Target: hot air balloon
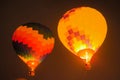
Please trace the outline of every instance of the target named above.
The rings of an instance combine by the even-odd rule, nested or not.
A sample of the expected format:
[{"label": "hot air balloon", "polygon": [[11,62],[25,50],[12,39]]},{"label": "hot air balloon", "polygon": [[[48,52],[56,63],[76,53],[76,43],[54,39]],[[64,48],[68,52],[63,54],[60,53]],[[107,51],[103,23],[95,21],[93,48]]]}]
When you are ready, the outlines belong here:
[{"label": "hot air balloon", "polygon": [[50,54],[54,47],[54,44],[55,40],[52,33],[50,29],[45,26],[38,23],[25,23],[27,24],[20,25],[14,32],[12,38],[12,43],[13,47],[15,50],[18,56],[30,69],[30,75],[33,76],[35,75],[34,71],[38,65],[39,64],[41,63],[48,54]]},{"label": "hot air balloon", "polygon": [[19,79],[15,79],[18,80],[28,80],[24,78],[17,78]]},{"label": "hot air balloon", "polygon": [[60,40],[65,47],[71,52],[82,59],[84,62],[85,60],[86,69],[89,70],[91,66],[90,67],[90,62],[92,57],[100,47],[102,44],[106,36],[107,30],[107,25],[106,21],[104,17],[100,12],[93,8],[89,7],[77,7],[79,8],[74,8],[66,12],[59,21],[58,26],[58,35]]}]

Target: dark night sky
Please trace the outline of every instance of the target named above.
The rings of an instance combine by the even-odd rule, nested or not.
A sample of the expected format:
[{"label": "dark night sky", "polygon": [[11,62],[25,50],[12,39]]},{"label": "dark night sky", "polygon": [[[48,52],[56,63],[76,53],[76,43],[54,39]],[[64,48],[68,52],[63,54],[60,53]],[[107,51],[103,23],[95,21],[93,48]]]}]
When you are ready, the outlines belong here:
[{"label": "dark night sky", "polygon": [[[22,77],[26,78],[29,80],[120,80],[120,35],[120,22],[119,24],[120,18],[120,3],[116,0],[58,0],[60,1],[54,0],[5,0],[1,2],[0,3],[0,23],[1,21],[0,28],[0,62],[0,80],[15,80]],[[59,20],[64,13],[68,10],[75,7],[79,7],[81,6],[87,6],[95,8],[101,12],[105,17],[107,21],[108,27],[108,31],[107,36],[103,44],[96,54],[93,56],[92,61],[92,68],[91,70],[86,72],[82,60],[81,60],[66,49],[62,44],[59,39],[57,35],[57,25]],[[56,39],[55,47],[53,51],[36,69],[36,76],[34,77],[29,77],[28,74],[28,68],[17,56],[12,46],[11,39],[11,37],[14,31],[17,27],[19,25],[28,22],[37,22],[45,25],[49,27],[52,31],[53,32]]]}]

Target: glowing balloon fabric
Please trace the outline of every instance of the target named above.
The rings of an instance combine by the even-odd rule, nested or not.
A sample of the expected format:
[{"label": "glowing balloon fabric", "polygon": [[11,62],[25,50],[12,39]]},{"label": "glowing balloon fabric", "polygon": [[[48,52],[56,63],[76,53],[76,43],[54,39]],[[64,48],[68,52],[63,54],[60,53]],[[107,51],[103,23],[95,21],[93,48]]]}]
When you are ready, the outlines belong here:
[{"label": "glowing balloon fabric", "polygon": [[106,36],[107,30],[107,25],[105,19],[102,14],[95,9],[88,7],[81,7],[77,8],[74,8],[66,12],[60,20],[58,26],[58,35],[60,40],[66,48],[74,54],[78,56],[82,59],[85,59],[86,63],[86,64],[90,64],[89,63],[94,53],[96,52],[103,42]]},{"label": "glowing balloon fabric", "polygon": [[12,40],[13,46],[17,54],[20,58],[21,59],[28,65],[29,68],[30,66],[31,71],[31,75],[34,75],[34,71],[36,67],[37,67],[39,63],[41,63],[43,59],[44,59],[46,55],[50,54],[54,46],[54,40],[55,40],[51,31],[45,26],[38,23],[26,23],[28,24],[24,24],[18,27],[15,31],[12,37]]}]

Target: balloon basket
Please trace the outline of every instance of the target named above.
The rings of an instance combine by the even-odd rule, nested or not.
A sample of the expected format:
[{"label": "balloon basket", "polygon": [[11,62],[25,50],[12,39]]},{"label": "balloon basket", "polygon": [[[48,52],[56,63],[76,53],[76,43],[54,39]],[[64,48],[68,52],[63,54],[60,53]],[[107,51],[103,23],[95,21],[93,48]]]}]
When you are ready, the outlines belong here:
[{"label": "balloon basket", "polygon": [[87,70],[91,70],[91,64],[89,63],[85,63],[85,69]]},{"label": "balloon basket", "polygon": [[29,71],[29,76],[35,76],[35,72],[33,71]]}]

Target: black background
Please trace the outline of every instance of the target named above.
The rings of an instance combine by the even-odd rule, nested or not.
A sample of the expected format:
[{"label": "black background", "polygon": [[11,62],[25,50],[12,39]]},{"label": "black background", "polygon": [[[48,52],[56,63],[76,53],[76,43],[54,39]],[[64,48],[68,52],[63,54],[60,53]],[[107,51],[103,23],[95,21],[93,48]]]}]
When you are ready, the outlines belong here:
[{"label": "black background", "polygon": [[[0,80],[15,80],[18,78],[25,78],[29,80],[120,80],[120,28],[120,2],[116,0],[58,0],[60,1],[54,0],[5,0],[0,2]],[[102,13],[105,17],[108,25],[108,31],[107,36],[103,44],[96,54],[93,57],[91,62],[92,68],[90,71],[85,71],[84,65],[83,61],[70,52],[63,46],[58,37],[57,32],[57,28],[58,22],[59,20],[66,11],[71,9],[75,7],[79,7],[82,6],[87,6],[92,7],[96,9]],[[36,75],[33,77],[28,76],[28,68],[17,56],[12,46],[11,38],[14,31],[18,26],[18,25],[23,24],[28,22],[37,22],[43,24],[47,26],[51,29],[54,34],[55,38],[56,38],[55,47],[53,51],[36,69]]]}]

